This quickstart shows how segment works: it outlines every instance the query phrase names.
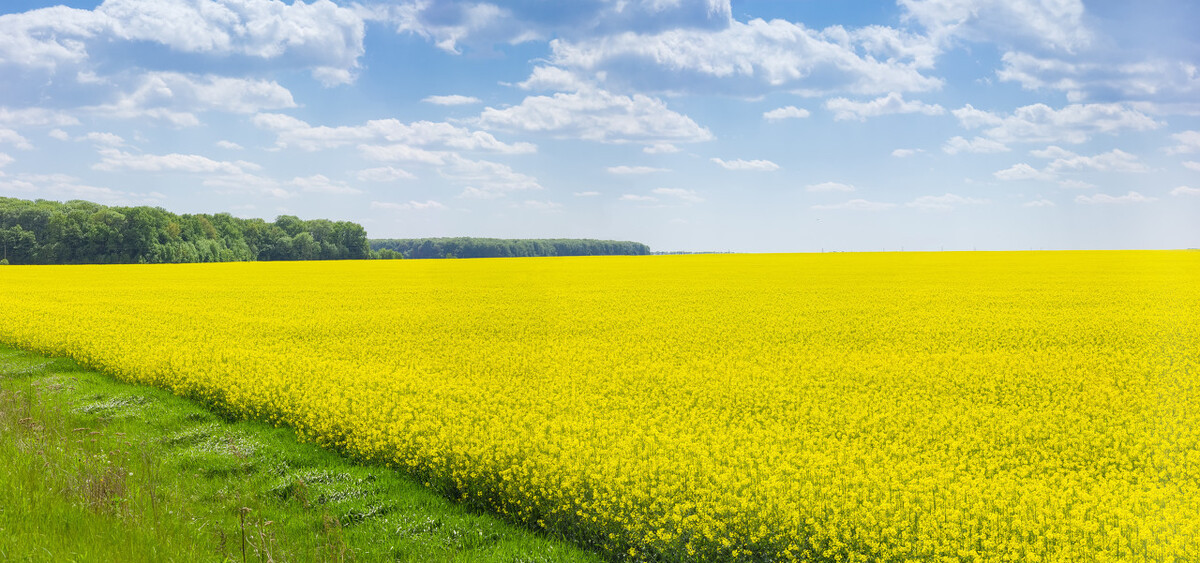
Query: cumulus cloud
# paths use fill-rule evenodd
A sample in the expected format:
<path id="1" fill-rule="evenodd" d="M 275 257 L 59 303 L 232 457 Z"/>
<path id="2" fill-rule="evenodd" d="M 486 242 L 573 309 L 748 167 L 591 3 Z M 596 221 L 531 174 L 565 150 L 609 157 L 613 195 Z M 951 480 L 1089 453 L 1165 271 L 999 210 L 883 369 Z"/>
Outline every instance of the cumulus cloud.
<path id="1" fill-rule="evenodd" d="M 658 195 L 677 198 L 686 202 L 697 203 L 705 201 L 702 197 L 697 194 L 694 190 L 679 188 L 656 188 L 650 191 Z"/>
<path id="2" fill-rule="evenodd" d="M 612 174 L 623 175 L 636 175 L 670 171 L 668 169 L 645 166 L 632 166 L 623 165 L 619 166 L 606 167 L 606 171 Z"/>
<path id="3" fill-rule="evenodd" d="M 641 142 L 649 144 L 708 141 L 713 138 L 711 132 L 688 117 L 668 109 L 664 102 L 656 98 L 639 94 L 625 96 L 598 89 L 586 89 L 571 93 L 557 93 L 552 96 L 531 96 L 524 99 L 521 104 L 505 108 L 486 108 L 477 119 L 482 127 L 531 132 L 544 132 L 563 138 L 574 138 L 603 142 Z"/>
<path id="4" fill-rule="evenodd" d="M 436 95 L 423 98 L 422 101 L 428 103 L 445 106 L 477 104 L 482 102 L 480 99 L 475 97 L 462 95 Z"/>
<path id="5" fill-rule="evenodd" d="M 892 114 L 913 113 L 919 113 L 927 115 L 941 115 L 945 113 L 945 109 L 939 105 L 933 104 L 926 104 L 917 100 L 905 101 L 900 93 L 892 92 L 885 96 L 864 102 L 857 102 L 844 98 L 835 98 L 827 100 L 824 104 L 825 108 L 833 112 L 835 120 L 847 120 L 851 119 L 863 121 L 870 117 Z"/>
<path id="6" fill-rule="evenodd" d="M 53 70 L 63 65 L 77 65 L 90 60 L 94 46 L 141 42 L 155 43 L 177 53 L 189 53 L 218 59 L 236 56 L 275 61 L 283 66 L 309 69 L 315 78 L 327 84 L 350 82 L 363 52 L 364 22 L 353 9 L 340 7 L 329 0 L 287 3 L 270 0 L 222 0 L 218 2 L 194 2 L 186 0 L 107 0 L 94 10 L 86 10 L 56 7 L 0 16 L 0 58 L 0 63 Z"/>
<path id="7" fill-rule="evenodd" d="M 371 120 L 357 126 L 313 126 L 299 119 L 282 114 L 260 113 L 253 118 L 257 127 L 275 132 L 277 148 L 293 147 L 309 151 L 335 148 L 357 144 L 378 160 L 415 160 L 440 164 L 444 159 L 444 155 L 431 154 L 427 151 L 415 148 L 432 145 L 461 150 L 477 150 L 508 154 L 524 154 L 536 152 L 536 146 L 530 143 L 504 143 L 485 131 L 472 130 L 445 122 L 422 121 L 407 123 L 394 119 Z M 391 145 L 377 144 L 384 141 L 395 144 Z M 392 157 L 382 156 L 392 152 Z"/>
<path id="8" fill-rule="evenodd" d="M 89 141 L 97 145 L 107 146 L 112 147 L 123 146 L 125 143 L 124 139 L 118 135 L 106 132 L 90 132 L 76 139 L 80 141 Z"/>
<path id="9" fill-rule="evenodd" d="M 902 158 L 906 158 L 914 155 L 918 153 L 924 152 L 923 149 L 913 149 L 899 148 L 892 151 L 891 154 L 893 157 Z"/>
<path id="10" fill-rule="evenodd" d="M 404 179 L 415 179 L 416 176 L 405 170 L 395 167 L 388 166 L 365 169 L 360 171 L 356 174 L 356 178 L 362 181 L 383 182 L 389 182 Z"/>
<path id="11" fill-rule="evenodd" d="M 810 112 L 806 109 L 797 108 L 791 105 L 771 110 L 763 113 L 763 118 L 769 121 L 780 121 L 786 119 L 806 118 L 810 116 Z"/>
<path id="12" fill-rule="evenodd" d="M 1113 196 L 1105 194 L 1097 194 L 1093 196 L 1078 195 L 1075 199 L 1076 203 L 1089 204 L 1119 204 L 1142 203 L 1156 201 L 1158 198 L 1145 196 L 1135 191 L 1130 191 L 1126 194 L 1121 196 Z"/>
<path id="13" fill-rule="evenodd" d="M 139 76 L 130 91 L 120 93 L 114 101 L 83 109 L 109 117 L 128 118 L 148 117 L 165 121 L 179 127 L 199 126 L 200 121 L 194 112 L 205 111 L 218 111 L 238 113 L 254 113 L 262 110 L 290 108 L 296 106 L 290 91 L 273 81 L 224 77 L 213 75 L 198 76 L 174 72 L 151 72 Z"/>
<path id="14" fill-rule="evenodd" d="M 1200 188 L 1194 188 L 1187 186 L 1179 186 L 1169 191 L 1170 195 L 1175 196 L 1200 196 Z"/>
<path id="15" fill-rule="evenodd" d="M 1088 46 L 1092 40 L 1093 34 L 1084 23 L 1084 6 L 1081 0 L 898 0 L 898 4 L 905 10 L 905 19 L 916 22 L 925 27 L 933 40 L 941 44 L 956 39 L 974 41 L 1028 44 L 1046 49 L 1069 52 Z"/>
<path id="16" fill-rule="evenodd" d="M 1165 150 L 1168 154 L 1187 154 L 1200 152 L 1200 131 L 1187 130 L 1170 135 L 1178 144 Z"/>
<path id="17" fill-rule="evenodd" d="M 444 210 L 448 207 L 436 200 L 427 200 L 423 202 L 411 201 L 404 203 L 400 203 L 373 201 L 369 204 L 371 208 L 395 211 L 415 211 L 438 210 Z"/>
<path id="18" fill-rule="evenodd" d="M 958 206 L 965 205 L 977 205 L 990 204 L 991 200 L 966 197 L 951 193 L 938 196 L 926 195 L 928 196 L 921 196 L 905 204 L 905 206 L 924 211 L 946 211 L 951 210 Z"/>
<path id="19" fill-rule="evenodd" d="M 852 192 L 857 189 L 852 185 L 835 182 L 822 182 L 824 183 L 812 184 L 805 186 L 806 191 L 813 192 Z"/>
<path id="20" fill-rule="evenodd" d="M 682 152 L 680 151 L 683 150 L 671 143 L 663 143 L 655 143 L 648 145 L 642 149 L 645 154 L 665 154 Z"/>
<path id="21" fill-rule="evenodd" d="M 969 104 L 952 112 L 963 127 L 969 129 L 984 128 L 983 134 L 999 143 L 1026 142 L 1063 142 L 1077 144 L 1085 142 L 1097 134 L 1114 134 L 1124 131 L 1140 131 L 1156 129 L 1164 125 L 1149 116 L 1124 104 L 1072 104 L 1057 110 L 1041 103 L 1019 107 L 1009 116 L 977 109 Z"/>
<path id="22" fill-rule="evenodd" d="M 15 161 L 15 159 L 9 155 L 5 153 L 0 153 L 0 168 L 2 168 Z"/>
<path id="23" fill-rule="evenodd" d="M 544 189 L 534 177 L 515 171 L 509 165 L 483 160 L 470 160 L 457 155 L 450 155 L 446 166 L 438 170 L 442 176 L 455 182 L 468 186 L 462 196 L 468 197 L 489 198 L 499 197 L 515 191 Z"/>
<path id="24" fill-rule="evenodd" d="M 1040 208 L 1041 207 L 1053 207 L 1056 205 L 1053 201 L 1046 199 L 1039 199 L 1022 203 L 1022 207 Z"/>
<path id="25" fill-rule="evenodd" d="M 520 88 L 528 90 L 551 91 L 578 91 L 591 85 L 574 72 L 558 67 L 541 65 L 534 68 L 529 78 L 517 84 Z"/>
<path id="26" fill-rule="evenodd" d="M 595 197 L 601 195 L 599 191 L 581 191 L 579 192 L 573 192 L 573 195 L 577 197 Z"/>
<path id="27" fill-rule="evenodd" d="M 994 140 L 978 137 L 968 140 L 961 136 L 955 136 L 947 141 L 942 148 L 943 152 L 948 154 L 967 153 L 995 153 L 1006 152 L 1010 150 L 1007 146 L 1000 142 Z"/>
<path id="28" fill-rule="evenodd" d="M 15 127 L 28 127 L 32 126 L 39 127 L 49 126 L 54 127 L 62 127 L 79 125 L 80 121 L 74 116 L 66 112 L 39 107 L 28 107 L 15 109 L 7 107 L 0 107 L 0 125 Z"/>
<path id="29" fill-rule="evenodd" d="M 1141 162 L 1136 156 L 1118 149 L 1114 149 L 1110 151 L 1092 156 L 1082 156 L 1060 149 L 1054 152 L 1057 157 L 1046 167 L 1047 171 L 1053 173 L 1065 170 L 1091 169 L 1101 171 L 1128 172 L 1149 172 L 1148 166 Z"/>
<path id="30" fill-rule="evenodd" d="M 836 26 L 820 31 L 790 21 L 754 19 L 748 22 L 731 21 L 721 29 L 676 28 L 654 33 L 627 32 L 583 40 L 552 39 L 550 63 L 560 67 L 602 74 L 607 82 L 661 91 L 688 89 L 696 91 L 752 94 L 780 90 L 810 93 L 846 92 L 861 95 L 936 90 L 943 80 L 922 74 L 921 69 L 931 67 L 936 49 L 922 36 L 878 26 L 849 30 Z"/>
<path id="31" fill-rule="evenodd" d="M 745 171 L 774 171 L 780 169 L 779 165 L 769 160 L 749 160 L 737 159 L 729 161 L 714 157 L 709 159 L 726 170 Z"/>
<path id="32" fill-rule="evenodd" d="M 994 172 L 992 175 L 999 179 L 1012 181 L 1023 180 L 1048 180 L 1053 179 L 1054 175 L 1050 173 L 1039 170 L 1026 163 L 1018 163 L 1006 169 Z"/>
<path id="33" fill-rule="evenodd" d="M 639 195 L 635 194 L 624 194 L 619 197 L 619 201 L 644 202 L 655 202 L 659 200 L 652 196 Z"/>
<path id="34" fill-rule="evenodd" d="M 1175 102 L 1192 102 L 1200 92 L 1200 77 L 1193 62 L 1184 60 L 1144 59 L 1133 62 L 1072 60 L 1040 57 L 1022 52 L 1006 52 L 1002 58 L 1002 67 L 995 73 L 1000 80 L 1018 82 L 1026 90 L 1052 90 L 1065 91 L 1070 101 L 1081 101 L 1094 98 L 1136 99 L 1170 103 Z"/>
<path id="35" fill-rule="evenodd" d="M 399 33 L 411 33 L 427 39 L 439 48 L 451 53 L 460 53 L 465 49 L 490 50 L 493 45 L 513 44 L 555 37 L 581 38 L 612 33 L 616 30 L 635 30 L 641 32 L 652 32 L 669 28 L 690 28 L 711 29 L 725 27 L 732 17 L 728 0 L 678 1 L 646 0 L 602 0 L 564 5 L 561 9 L 547 10 L 537 3 L 506 3 L 502 5 L 465 0 L 441 0 L 437 2 L 408 1 L 359 7 L 359 13 L 369 19 L 390 23 Z"/>
<path id="36" fill-rule="evenodd" d="M 225 174 L 240 174 L 248 170 L 260 168 L 256 164 L 244 161 L 218 161 L 200 155 L 175 153 L 159 155 L 151 154 L 134 154 L 115 149 L 102 149 L 98 151 L 102 158 L 99 162 L 93 165 L 92 169 L 102 171 L 178 172 L 208 174 L 220 173 Z"/>
<path id="37" fill-rule="evenodd" d="M 217 147 L 228 150 L 243 150 L 243 148 L 240 144 L 227 140 L 220 140 L 215 143 Z"/>
<path id="38" fill-rule="evenodd" d="M 817 210 L 841 210 L 864 211 L 877 211 L 892 208 L 897 205 L 893 203 L 871 201 L 863 199 L 853 199 L 842 203 L 832 204 L 824 204 L 812 205 L 811 208 Z"/>
<path id="39" fill-rule="evenodd" d="M 1200 171 L 1200 162 L 1196 161 L 1186 161 L 1182 163 L 1185 168 L 1196 171 Z"/>
<path id="40" fill-rule="evenodd" d="M 3 127 L 0 127 L 0 144 L 10 144 L 18 148 L 26 150 L 32 149 L 33 145 L 24 137 L 15 130 Z"/>
<path id="41" fill-rule="evenodd" d="M 352 187 L 341 181 L 335 181 L 321 174 L 304 177 L 296 177 L 289 181 L 287 185 L 297 188 L 301 191 L 311 193 L 317 193 L 347 195 L 359 194 L 363 191 Z"/>

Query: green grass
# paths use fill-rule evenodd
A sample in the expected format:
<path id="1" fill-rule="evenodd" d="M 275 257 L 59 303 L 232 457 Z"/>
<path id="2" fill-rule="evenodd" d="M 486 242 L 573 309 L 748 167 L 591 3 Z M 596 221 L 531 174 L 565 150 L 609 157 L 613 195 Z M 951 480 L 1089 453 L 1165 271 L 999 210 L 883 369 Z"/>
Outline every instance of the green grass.
<path id="1" fill-rule="evenodd" d="M 121 383 L 101 373 L 84 370 L 68 359 L 50 359 L 0 345 L 0 561 L 102 561 L 106 562 L 171 561 L 431 561 L 562 562 L 601 561 L 600 555 L 456 504 L 392 469 L 358 464 L 310 444 L 299 443 L 293 431 L 256 422 L 227 420 L 203 407 L 159 389 Z"/>

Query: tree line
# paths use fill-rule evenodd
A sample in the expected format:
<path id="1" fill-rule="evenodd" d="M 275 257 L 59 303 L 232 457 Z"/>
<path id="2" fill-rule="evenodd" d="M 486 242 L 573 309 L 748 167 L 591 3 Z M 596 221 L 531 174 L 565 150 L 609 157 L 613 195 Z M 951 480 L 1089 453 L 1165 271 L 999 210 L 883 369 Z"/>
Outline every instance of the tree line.
<path id="1" fill-rule="evenodd" d="M 363 259 L 373 257 L 364 227 L 356 223 L 321 219 L 303 220 L 284 214 L 271 223 L 261 219 L 240 219 L 227 213 L 178 215 L 157 207 L 118 207 L 77 200 L 61 202 L 0 197 L 0 245 L 5 263 L 20 264 L 166 263 L 277 260 Z"/>
<path id="2" fill-rule="evenodd" d="M 405 258 L 476 258 L 499 257 L 563 256 L 606 255 L 650 255 L 650 247 L 639 242 L 586 239 L 505 239 L 462 237 L 447 238 L 383 239 L 371 239 L 370 244 L 372 251 L 379 253 L 395 253 Z"/>

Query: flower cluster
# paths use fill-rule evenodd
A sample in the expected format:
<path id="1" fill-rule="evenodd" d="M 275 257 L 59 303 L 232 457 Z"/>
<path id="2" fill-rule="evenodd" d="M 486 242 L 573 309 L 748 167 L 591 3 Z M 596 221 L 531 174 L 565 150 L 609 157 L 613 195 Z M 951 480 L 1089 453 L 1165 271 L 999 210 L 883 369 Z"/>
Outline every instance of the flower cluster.
<path id="1" fill-rule="evenodd" d="M 628 559 L 719 561 L 1159 561 L 1200 559 L 1200 252 L 931 253 L 693 256 L 101 266 L 8 267 L 0 271 L 0 341 L 73 358 L 128 380 L 162 386 L 244 416 L 292 426 L 306 439 L 406 471 L 458 498 Z"/>

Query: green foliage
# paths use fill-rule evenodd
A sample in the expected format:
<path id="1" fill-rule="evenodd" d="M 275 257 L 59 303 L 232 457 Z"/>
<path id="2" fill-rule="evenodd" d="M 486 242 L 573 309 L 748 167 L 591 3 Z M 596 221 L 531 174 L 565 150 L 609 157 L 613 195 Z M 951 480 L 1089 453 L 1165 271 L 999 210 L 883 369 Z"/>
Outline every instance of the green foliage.
<path id="1" fill-rule="evenodd" d="M 153 263 L 211 262 L 274 260 L 366 259 L 373 257 L 363 226 L 350 222 L 335 222 L 323 219 L 305 221 L 293 216 L 280 216 L 272 223 L 259 219 L 239 219 L 227 213 L 178 215 L 159 208 L 145 207 L 111 207 L 80 200 L 61 202 L 0 197 L 0 257 L 14 264 Z"/>
<path id="2" fill-rule="evenodd" d="M 650 247 L 638 242 L 586 239 L 504 239 L 457 237 L 452 238 L 396 239 L 370 239 L 370 247 L 375 253 L 388 250 L 399 253 L 405 258 L 471 258 L 494 257 L 561 256 L 608 255 L 650 255 Z"/>

